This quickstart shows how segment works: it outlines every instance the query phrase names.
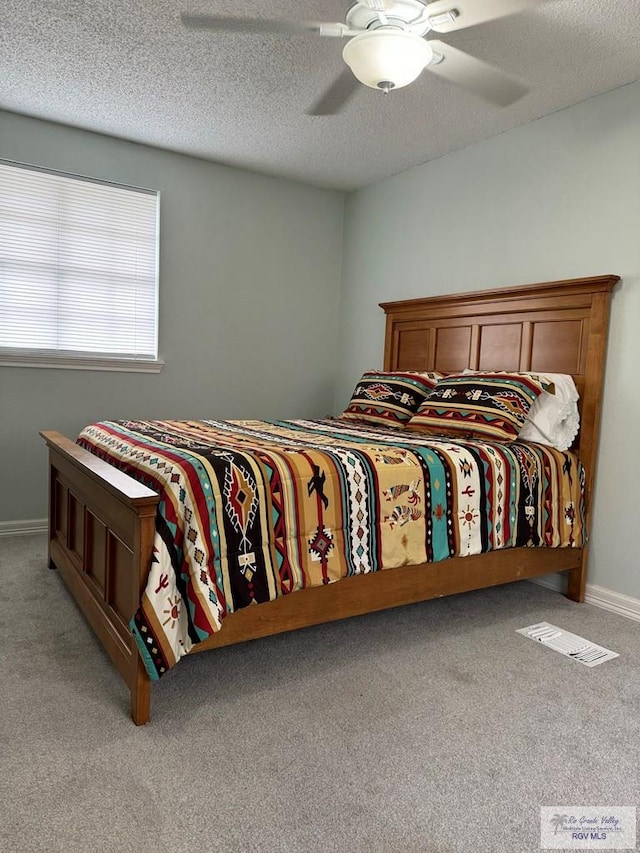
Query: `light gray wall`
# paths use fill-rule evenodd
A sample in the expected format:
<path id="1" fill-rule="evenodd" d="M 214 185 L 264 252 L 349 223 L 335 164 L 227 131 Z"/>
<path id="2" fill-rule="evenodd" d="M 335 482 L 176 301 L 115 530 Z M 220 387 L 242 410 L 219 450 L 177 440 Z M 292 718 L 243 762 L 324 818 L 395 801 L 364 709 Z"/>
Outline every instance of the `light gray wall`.
<path id="1" fill-rule="evenodd" d="M 342 409 L 363 369 L 382 365 L 384 325 L 379 301 L 609 273 L 624 277 L 614 294 L 590 557 L 589 582 L 640 599 L 640 560 L 637 539 L 637 492 L 640 479 L 640 446 L 637 439 L 640 420 L 639 368 L 640 356 L 640 82 L 606 94 L 464 150 L 400 174 L 348 196 L 345 215 L 340 373 L 335 406 Z"/>
<path id="2" fill-rule="evenodd" d="M 323 416 L 332 412 L 337 364 L 337 317 L 340 299 L 343 194 L 324 191 L 29 118 L 0 112 L 0 157 L 161 190 L 160 308 L 159 351 L 167 364 L 159 375 L 0 367 L 0 521 L 42 518 L 46 515 L 46 457 L 37 429 L 48 427 L 74 437 L 85 424 L 98 419 L 126 417 L 256 417 Z"/>

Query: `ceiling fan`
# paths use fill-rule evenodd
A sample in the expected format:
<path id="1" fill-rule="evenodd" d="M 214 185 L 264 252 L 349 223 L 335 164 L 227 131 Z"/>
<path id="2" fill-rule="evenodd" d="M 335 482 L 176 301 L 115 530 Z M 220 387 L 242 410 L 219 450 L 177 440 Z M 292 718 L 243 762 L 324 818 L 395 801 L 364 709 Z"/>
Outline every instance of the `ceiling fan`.
<path id="1" fill-rule="evenodd" d="M 528 90 L 523 84 L 496 68 L 438 39 L 425 38 L 430 32 L 447 33 L 516 13 L 540 5 L 549 0 L 437 0 L 426 4 L 420 0 L 356 0 L 347 11 L 345 23 L 329 23 L 187 14 L 181 14 L 182 23 L 188 28 L 232 32 L 261 33 L 310 33 L 323 37 L 348 38 L 342 56 L 348 66 L 307 112 L 311 115 L 329 115 L 338 113 L 361 83 L 386 93 L 410 84 L 426 69 L 493 103 L 506 106 L 521 98 Z"/>

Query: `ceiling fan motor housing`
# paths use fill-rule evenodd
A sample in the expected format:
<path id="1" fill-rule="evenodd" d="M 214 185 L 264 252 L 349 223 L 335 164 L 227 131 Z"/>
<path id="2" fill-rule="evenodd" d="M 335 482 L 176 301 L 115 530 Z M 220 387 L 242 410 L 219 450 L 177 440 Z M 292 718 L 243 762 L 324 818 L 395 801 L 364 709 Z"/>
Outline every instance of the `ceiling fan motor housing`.
<path id="1" fill-rule="evenodd" d="M 393 26 L 406 31 L 410 31 L 423 36 L 431 29 L 425 4 L 419 0 L 393 0 L 393 2 L 387 3 L 382 16 L 368 5 L 360 2 L 354 3 L 348 11 L 346 17 L 346 25 L 352 30 L 366 31 L 384 26 Z"/>

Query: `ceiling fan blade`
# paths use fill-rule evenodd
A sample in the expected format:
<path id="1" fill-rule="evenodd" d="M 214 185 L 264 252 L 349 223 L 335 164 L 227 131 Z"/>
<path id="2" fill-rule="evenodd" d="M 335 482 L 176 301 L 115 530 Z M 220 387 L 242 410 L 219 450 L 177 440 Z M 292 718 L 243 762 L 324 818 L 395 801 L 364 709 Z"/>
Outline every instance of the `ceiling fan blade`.
<path id="1" fill-rule="evenodd" d="M 437 0 L 427 5 L 425 13 L 434 31 L 440 33 L 444 33 L 462 29 L 520 12 L 541 5 L 550 0 Z"/>
<path id="2" fill-rule="evenodd" d="M 259 33 L 279 33 L 320 32 L 320 24 L 313 22 L 299 22 L 295 21 L 253 18 L 240 18 L 183 13 L 180 17 L 183 24 L 188 28 L 234 32 Z"/>
<path id="3" fill-rule="evenodd" d="M 497 68 L 441 41 L 428 40 L 436 55 L 443 56 L 441 61 L 426 67 L 428 71 L 454 83 L 477 96 L 501 106 L 507 106 L 524 96 L 528 91 L 527 87 Z"/>
<path id="4" fill-rule="evenodd" d="M 307 110 L 307 115 L 318 116 L 323 116 L 336 114 L 341 110 L 356 90 L 360 87 L 360 83 L 354 76 L 348 67 L 344 70 L 314 104 L 314 105 Z"/>

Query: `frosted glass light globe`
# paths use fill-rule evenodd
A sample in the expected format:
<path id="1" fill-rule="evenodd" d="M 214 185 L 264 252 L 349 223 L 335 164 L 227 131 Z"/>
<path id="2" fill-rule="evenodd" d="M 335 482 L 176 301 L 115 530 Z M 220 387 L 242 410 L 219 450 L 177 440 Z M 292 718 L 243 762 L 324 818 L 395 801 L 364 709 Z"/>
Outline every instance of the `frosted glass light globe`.
<path id="1" fill-rule="evenodd" d="M 369 87 L 383 89 L 400 88 L 414 81 L 433 57 L 433 50 L 425 39 L 413 33 L 400 30 L 380 29 L 362 33 L 352 38 L 344 47 L 343 58 L 358 80 Z"/>

